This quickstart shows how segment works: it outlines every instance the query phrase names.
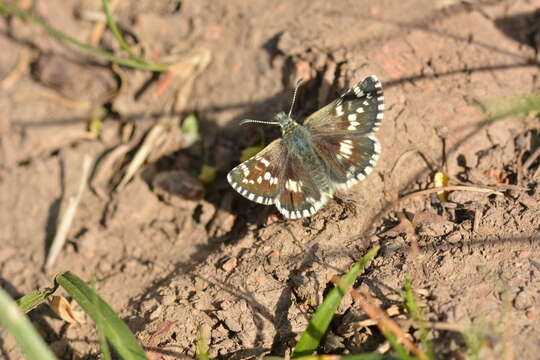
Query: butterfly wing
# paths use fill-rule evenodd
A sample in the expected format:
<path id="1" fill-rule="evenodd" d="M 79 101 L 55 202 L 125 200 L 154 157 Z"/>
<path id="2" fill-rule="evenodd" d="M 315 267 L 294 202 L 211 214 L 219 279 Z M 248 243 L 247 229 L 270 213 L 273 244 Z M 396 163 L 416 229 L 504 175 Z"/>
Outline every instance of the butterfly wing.
<path id="1" fill-rule="evenodd" d="M 250 200 L 261 204 L 270 205 L 274 203 L 279 191 L 279 181 L 282 171 L 281 167 L 286 158 L 287 150 L 280 138 L 271 143 L 261 151 L 249 159 L 232 169 L 228 174 L 227 178 L 231 186 L 240 194 Z"/>
<path id="2" fill-rule="evenodd" d="M 327 173 L 334 187 L 341 190 L 347 189 L 366 177 L 371 171 L 379 157 L 381 150 L 380 143 L 373 134 L 378 130 L 380 122 L 383 118 L 384 100 L 381 83 L 374 75 L 366 78 L 339 98 L 307 118 L 304 125 L 311 130 L 314 147 L 326 166 Z"/>
<path id="3" fill-rule="evenodd" d="M 243 196 L 252 201 L 266 205 L 275 204 L 279 211 L 287 218 L 295 219 L 313 215 L 328 201 L 328 195 L 322 194 L 313 179 L 314 174 L 309 172 L 303 165 L 302 160 L 288 152 L 281 139 L 277 139 L 256 155 L 242 163 L 230 171 L 227 178 L 232 187 Z"/>
<path id="4" fill-rule="evenodd" d="M 326 167 L 326 172 L 335 189 L 346 190 L 366 177 L 372 170 L 380 155 L 381 147 L 379 142 L 373 134 L 363 136 L 351 134 L 342 134 L 338 135 L 320 135 L 313 138 L 315 150 L 322 159 Z"/>
<path id="5" fill-rule="evenodd" d="M 317 184 L 315 179 L 325 176 L 323 168 L 319 169 L 320 174 L 315 170 L 307 170 L 304 163 L 297 155 L 290 153 L 287 157 L 286 161 L 282 165 L 284 168 L 279 184 L 279 193 L 275 203 L 279 211 L 287 218 L 295 219 L 312 216 L 325 204 L 331 195 L 323 193 Z"/>
<path id="6" fill-rule="evenodd" d="M 380 122 L 383 118 L 384 103 L 384 99 L 381 82 L 373 75 L 366 78 L 350 89 L 340 97 L 311 115 L 304 121 L 304 125 L 314 132 L 328 133 L 351 132 L 362 134 L 368 134 L 378 130 Z"/>

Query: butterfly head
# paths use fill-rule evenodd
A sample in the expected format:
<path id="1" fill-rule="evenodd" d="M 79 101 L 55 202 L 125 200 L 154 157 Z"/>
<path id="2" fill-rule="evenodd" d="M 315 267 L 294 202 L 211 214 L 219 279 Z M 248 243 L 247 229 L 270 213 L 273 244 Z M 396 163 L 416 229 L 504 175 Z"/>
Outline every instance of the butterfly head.
<path id="1" fill-rule="evenodd" d="M 284 112 L 280 112 L 275 115 L 274 121 L 266 121 L 247 119 L 241 121 L 240 124 L 252 123 L 256 123 L 272 125 L 279 125 L 281 128 L 283 136 L 290 134 L 293 130 L 295 128 L 299 125 L 292 117 Z"/>
<path id="2" fill-rule="evenodd" d="M 288 115 L 284 112 L 280 112 L 275 115 L 275 119 L 278 124 L 280 125 L 282 132 L 283 136 L 285 136 L 291 132 L 298 126 L 298 123 L 289 115 Z"/>

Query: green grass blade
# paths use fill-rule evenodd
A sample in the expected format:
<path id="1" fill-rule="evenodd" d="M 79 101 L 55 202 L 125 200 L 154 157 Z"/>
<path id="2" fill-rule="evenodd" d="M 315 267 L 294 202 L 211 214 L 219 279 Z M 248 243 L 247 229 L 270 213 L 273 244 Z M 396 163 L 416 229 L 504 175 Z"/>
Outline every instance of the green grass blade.
<path id="1" fill-rule="evenodd" d="M 196 359 L 199 360 L 210 360 L 209 353 L 208 355 L 209 349 L 209 344 L 208 346 L 207 336 L 204 329 L 201 326 L 198 331 L 197 338 L 197 350 L 196 355 L 197 355 Z"/>
<path id="2" fill-rule="evenodd" d="M 143 70 L 162 72 L 169 71 L 166 66 L 150 63 L 142 64 L 132 59 L 128 59 L 116 56 L 108 52 L 82 43 L 70 36 L 64 33 L 45 22 L 44 20 L 28 12 L 13 6 L 10 6 L 0 1 L 0 14 L 5 15 L 13 15 L 32 22 L 41 26 L 50 34 L 58 40 L 62 42 L 66 42 L 91 55 L 102 58 L 117 64 Z"/>
<path id="3" fill-rule="evenodd" d="M 52 295 L 56 290 L 58 286 L 56 283 L 55 286 L 56 287 L 47 289 L 40 291 L 33 292 L 23 296 L 16 301 L 20 309 L 25 313 L 27 313 L 42 303 L 46 300 L 48 296 Z"/>
<path id="4" fill-rule="evenodd" d="M 418 325 L 420 332 L 420 340 L 423 349 L 429 359 L 434 359 L 434 354 L 432 348 L 431 342 L 429 340 L 429 331 L 425 323 L 421 310 L 417 304 L 412 290 L 411 282 L 410 278 L 407 278 L 405 284 L 405 292 L 404 297 L 405 303 L 405 307 L 410 316 L 414 322 Z"/>
<path id="5" fill-rule="evenodd" d="M 56 280 L 79 304 L 84 311 L 95 321 L 98 328 L 105 336 L 120 356 L 125 360 L 138 359 L 143 359 L 148 360 L 145 353 L 126 324 L 121 320 L 107 303 L 83 281 L 73 274 L 68 271 L 57 275 Z"/>
<path id="6" fill-rule="evenodd" d="M 101 350 L 102 360 L 112 360 L 109 344 L 103 331 L 98 327 L 98 337 L 100 345 Z"/>
<path id="7" fill-rule="evenodd" d="M 329 325 L 342 299 L 348 292 L 358 277 L 364 270 L 367 264 L 377 253 L 380 248 L 374 247 L 359 261 L 350 269 L 348 273 L 343 276 L 339 284 L 333 289 L 329 293 L 323 301 L 310 320 L 307 328 L 301 336 L 293 351 L 292 358 L 297 358 L 304 356 L 312 355 L 319 345 L 321 340 Z"/>
<path id="8" fill-rule="evenodd" d="M 57 359 L 47 346 L 43 340 L 39 335 L 27 317 L 23 313 L 15 301 L 12 300 L 2 288 L 0 288 L 0 325 L 6 328 L 10 334 L 14 337 L 20 349 L 27 359 L 32 360 L 55 360 Z"/>
<path id="9" fill-rule="evenodd" d="M 102 4 L 103 10 L 105 14 L 107 23 L 109 28 L 120 45 L 129 55 L 133 60 L 141 64 L 146 64 L 145 60 L 141 58 L 133 52 L 123 37 L 118 28 L 114 20 L 110 11 L 109 2 L 108 0 L 102 0 Z"/>

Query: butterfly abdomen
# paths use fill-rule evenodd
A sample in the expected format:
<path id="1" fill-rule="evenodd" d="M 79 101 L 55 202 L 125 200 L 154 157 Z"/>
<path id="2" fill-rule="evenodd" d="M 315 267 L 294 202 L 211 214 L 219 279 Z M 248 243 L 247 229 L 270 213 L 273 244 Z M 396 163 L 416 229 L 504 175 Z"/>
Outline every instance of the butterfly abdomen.
<path id="1" fill-rule="evenodd" d="M 313 146 L 312 135 L 304 126 L 297 124 L 297 125 L 286 137 L 284 134 L 284 141 L 291 152 L 298 157 L 304 159 L 304 166 L 311 176 L 313 181 L 323 193 L 330 195 L 332 192 L 329 178 L 326 173 L 324 164 L 321 159 L 317 154 Z"/>

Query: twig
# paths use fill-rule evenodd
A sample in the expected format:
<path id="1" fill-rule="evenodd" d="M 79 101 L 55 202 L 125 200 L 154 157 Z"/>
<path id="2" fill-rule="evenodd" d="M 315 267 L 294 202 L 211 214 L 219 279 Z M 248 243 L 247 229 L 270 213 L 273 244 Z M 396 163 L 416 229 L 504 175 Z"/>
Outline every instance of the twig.
<path id="1" fill-rule="evenodd" d="M 402 344 L 412 353 L 422 360 L 426 360 L 428 359 L 427 355 L 408 339 L 403 331 L 396 322 L 389 317 L 386 313 L 376 305 L 374 299 L 368 292 L 353 290 L 351 290 L 351 295 L 359 304 L 369 317 L 377 322 L 377 325 L 384 334 L 389 335 L 389 333 L 395 335 Z"/>
<path id="2" fill-rule="evenodd" d="M 65 212 L 60 222 L 47 257 L 45 265 L 45 269 L 49 269 L 53 265 L 63 246 L 66 240 L 68 232 L 71 226 L 84 191 L 87 185 L 93 160 L 90 155 L 86 154 L 83 160 L 83 165 L 81 179 L 77 193 L 75 196 L 70 198 Z"/>
<path id="3" fill-rule="evenodd" d="M 523 169 L 526 171 L 536 160 L 540 155 L 540 147 L 538 147 L 534 152 L 527 160 L 523 165 Z"/>
<path id="4" fill-rule="evenodd" d="M 399 200 L 399 202 L 405 201 L 410 199 L 414 197 L 425 195 L 442 191 L 470 191 L 486 193 L 491 193 L 502 196 L 505 195 L 501 192 L 491 189 L 473 186 L 453 185 L 448 186 L 432 188 L 419 191 L 402 196 Z"/>
<path id="5" fill-rule="evenodd" d="M 175 125 L 179 126 L 180 121 L 179 116 L 172 114 L 171 109 L 173 105 L 173 99 L 169 99 L 164 113 L 157 123 L 148 131 L 141 145 L 137 150 L 133 158 L 128 165 L 123 177 L 115 189 L 119 190 L 123 189 L 129 182 L 146 161 L 152 151 L 157 147 L 163 144 L 168 133 Z"/>
<path id="6" fill-rule="evenodd" d="M 56 103 L 64 107 L 69 109 L 82 110 L 89 110 L 92 108 L 92 104 L 89 102 L 70 99 L 64 96 L 58 94 L 51 90 L 42 90 L 35 92 L 25 92 L 21 94 L 17 94 L 13 99 L 17 102 L 25 102 L 29 98 L 43 98 L 48 101 Z"/>
<path id="7" fill-rule="evenodd" d="M 460 332 L 461 333 L 466 331 L 467 329 L 465 326 L 443 322 L 431 321 L 427 321 L 422 324 L 431 329 L 446 331 Z M 395 321 L 405 327 L 408 326 L 412 326 L 418 329 L 418 325 L 416 322 L 409 319 L 398 319 Z"/>
<path id="8" fill-rule="evenodd" d="M 33 55 L 31 50 L 27 48 L 23 48 L 20 53 L 18 62 L 12 72 L 7 75 L 0 83 L 0 87 L 6 90 L 11 89 L 23 74 L 28 68 L 32 59 Z"/>

